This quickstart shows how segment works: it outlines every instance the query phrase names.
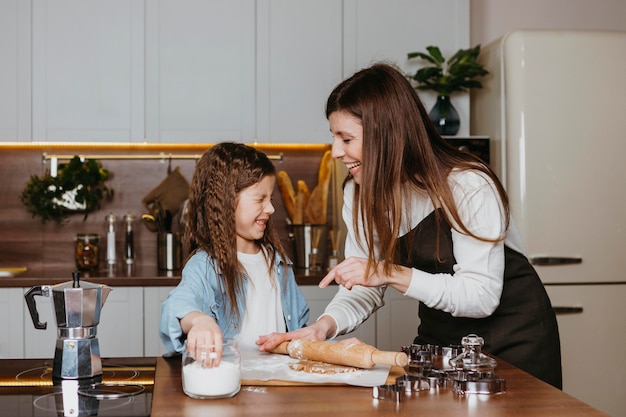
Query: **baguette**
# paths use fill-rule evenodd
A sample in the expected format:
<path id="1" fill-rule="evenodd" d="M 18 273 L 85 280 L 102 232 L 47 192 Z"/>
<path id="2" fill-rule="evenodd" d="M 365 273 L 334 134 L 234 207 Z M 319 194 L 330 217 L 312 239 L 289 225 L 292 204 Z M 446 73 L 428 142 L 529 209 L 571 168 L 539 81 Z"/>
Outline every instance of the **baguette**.
<path id="1" fill-rule="evenodd" d="M 304 206 L 305 196 L 303 192 L 297 194 L 295 200 L 294 215 L 292 219 L 292 223 L 297 225 L 299 224 L 303 224 L 304 220 L 304 212 L 305 204 Z"/>
<path id="2" fill-rule="evenodd" d="M 305 209 L 308 205 L 309 201 L 310 201 L 311 193 L 308 186 L 304 180 L 298 180 L 297 183 L 297 197 L 299 194 L 303 194 L 302 215 L 304 220 L 304 213 Z"/>
<path id="3" fill-rule="evenodd" d="M 291 179 L 288 174 L 284 171 L 279 171 L 277 175 L 277 179 L 278 185 L 281 195 L 285 209 L 290 220 L 294 220 L 295 215 L 296 195 Z"/>
<path id="4" fill-rule="evenodd" d="M 326 151 L 323 156 L 318 173 L 318 183 L 312 193 L 305 211 L 305 216 L 306 222 L 313 224 L 327 224 L 327 211 L 329 188 L 332 169 L 332 157 L 330 151 Z"/>

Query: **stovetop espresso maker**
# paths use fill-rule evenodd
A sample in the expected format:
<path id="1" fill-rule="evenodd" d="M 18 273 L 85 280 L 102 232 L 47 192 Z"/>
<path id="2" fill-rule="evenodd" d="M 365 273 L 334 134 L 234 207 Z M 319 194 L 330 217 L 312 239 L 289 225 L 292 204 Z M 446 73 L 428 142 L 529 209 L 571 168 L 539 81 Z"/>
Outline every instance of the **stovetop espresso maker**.
<path id="1" fill-rule="evenodd" d="M 72 272 L 73 280 L 52 286 L 48 285 L 36 286 L 30 289 L 25 295 L 26 302 L 34 325 L 36 329 L 47 329 L 47 323 L 40 323 L 34 296 L 52 297 L 52 302 L 58 330 L 53 364 L 52 377 L 59 379 L 74 379 L 91 378 L 102 375 L 102 365 L 98 340 L 96 336 L 101 310 L 111 290 L 109 286 L 84 281 L 80 282 L 80 272 Z"/>

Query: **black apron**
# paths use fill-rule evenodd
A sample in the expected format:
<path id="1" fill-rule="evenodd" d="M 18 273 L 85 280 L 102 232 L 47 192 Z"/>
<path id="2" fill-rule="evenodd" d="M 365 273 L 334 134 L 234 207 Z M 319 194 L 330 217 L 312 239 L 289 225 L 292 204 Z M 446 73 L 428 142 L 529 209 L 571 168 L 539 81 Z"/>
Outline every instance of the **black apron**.
<path id="1" fill-rule="evenodd" d="M 484 350 L 558 388 L 562 388 L 562 379 L 560 345 L 557 322 L 549 298 L 541 281 L 536 272 L 525 256 L 505 246 L 505 260 L 504 285 L 499 306 L 491 316 L 478 319 L 473 318 L 455 317 L 448 313 L 428 307 L 420 302 L 419 309 L 420 325 L 414 343 L 444 346 L 460 344 L 462 338 L 469 334 L 477 334 L 485 340 Z M 456 262 L 453 254 L 451 228 L 442 215 L 438 243 L 436 230 L 437 224 L 434 211 L 405 236 L 399 238 L 399 264 L 434 274 L 440 273 L 454 274 L 453 267 Z M 437 242 L 439 246 L 439 252 L 437 257 Z"/>

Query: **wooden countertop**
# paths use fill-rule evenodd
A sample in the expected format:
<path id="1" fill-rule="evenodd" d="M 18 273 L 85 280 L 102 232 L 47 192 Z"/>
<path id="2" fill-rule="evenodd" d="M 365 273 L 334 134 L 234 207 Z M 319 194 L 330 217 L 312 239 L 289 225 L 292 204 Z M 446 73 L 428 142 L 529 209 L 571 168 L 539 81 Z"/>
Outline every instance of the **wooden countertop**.
<path id="1" fill-rule="evenodd" d="M 141 367 L 141 381 L 152 394 L 151 417 L 229 416 L 325 416 L 360 417 L 396 415 L 403 416 L 462 416 L 499 417 L 521 416 L 546 417 L 564 416 L 607 417 L 604 413 L 500 360 L 497 370 L 498 376 L 506 380 L 506 392 L 498 395 L 457 395 L 449 388 L 443 388 L 437 391 L 424 391 L 407 396 L 400 402 L 373 399 L 371 388 L 337 385 L 299 385 L 295 386 L 257 385 L 244 385 L 234 398 L 214 400 L 197 400 L 186 396 L 182 390 L 180 357 L 167 359 L 157 356 L 155 372 L 152 368 L 156 358 L 123 358 L 102 359 L 105 370 L 107 363 L 122 364 L 131 368 Z M 35 386 L 28 383 L 15 384 L 15 373 L 37 366 L 51 366 L 51 360 L 35 359 L 0 359 L 0 405 L 4 394 L 12 395 L 40 390 L 44 392 L 39 374 Z"/>
<path id="2" fill-rule="evenodd" d="M 496 395 L 469 395 L 461 396 L 454 394 L 450 388 L 442 389 L 436 392 L 425 391 L 408 396 L 400 403 L 384 400 L 377 400 L 372 397 L 372 388 L 345 386 L 242 386 L 241 390 L 234 398 L 215 400 L 197 400 L 186 396 L 182 390 L 180 359 L 157 358 L 151 417 L 219 416 L 325 416 L 360 417 L 393 415 L 446 416 L 473 416 L 490 417 L 531 416 L 536 417 L 553 416 L 607 416 L 596 409 L 510 365 L 501 362 L 497 369 L 499 377 L 506 379 L 507 392 Z"/>
<path id="3" fill-rule="evenodd" d="M 130 269 L 125 265 L 119 264 L 111 269 L 101 269 L 97 271 L 81 272 L 81 280 L 117 287 L 135 287 L 176 286 L 181 278 L 181 270 L 173 271 L 160 270 L 154 265 L 133 265 Z M 38 285 L 53 285 L 72 280 L 72 273 L 75 269 L 69 264 L 67 267 L 42 268 L 29 268 L 24 272 L 14 277 L 0 277 L 0 288 L 23 287 L 32 287 Z M 296 269 L 296 280 L 299 285 L 317 285 L 324 275 L 322 272 L 313 272 Z M 23 265 L 15 265 L 16 268 Z"/>

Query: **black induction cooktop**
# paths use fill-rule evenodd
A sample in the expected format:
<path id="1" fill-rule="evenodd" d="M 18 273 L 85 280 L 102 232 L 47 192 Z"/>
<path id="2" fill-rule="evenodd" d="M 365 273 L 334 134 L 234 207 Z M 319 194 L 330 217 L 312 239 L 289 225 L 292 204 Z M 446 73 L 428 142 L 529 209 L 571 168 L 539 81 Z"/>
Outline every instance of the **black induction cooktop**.
<path id="1" fill-rule="evenodd" d="M 150 415 L 156 358 L 113 358 L 103 360 L 103 376 L 87 380 L 53 380 L 52 375 L 52 359 L 32 359 L 0 360 L 0 415 L 19 417 L 97 416 L 102 417 L 142 417 Z"/>

